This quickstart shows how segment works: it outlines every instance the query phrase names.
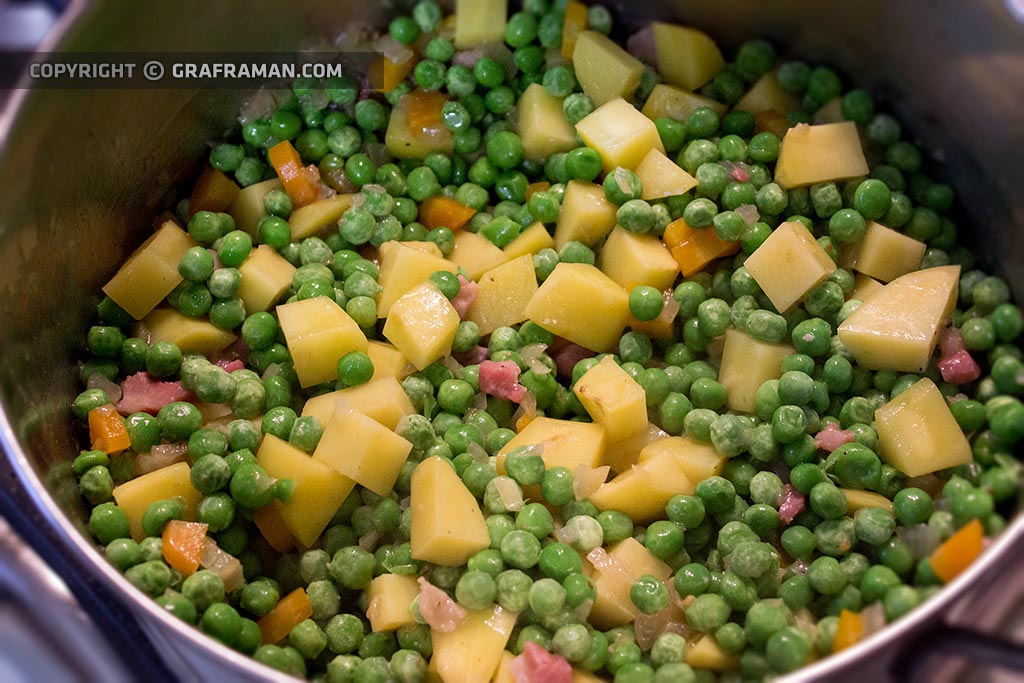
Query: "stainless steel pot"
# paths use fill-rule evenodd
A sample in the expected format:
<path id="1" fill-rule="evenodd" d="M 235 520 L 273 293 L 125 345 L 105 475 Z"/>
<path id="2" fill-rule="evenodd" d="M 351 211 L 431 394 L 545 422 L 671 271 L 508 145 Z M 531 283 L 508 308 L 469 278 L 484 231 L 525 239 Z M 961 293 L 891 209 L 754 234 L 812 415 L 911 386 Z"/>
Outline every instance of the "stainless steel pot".
<path id="1" fill-rule="evenodd" d="M 15 91 L 0 121 L 0 398 L 0 434 L 6 458 L 6 490 L 18 490 L 39 522 L 33 539 L 58 551 L 50 554 L 75 586 L 83 578 L 110 600 L 91 602 L 96 610 L 126 605 L 176 674 L 187 680 L 273 680 L 275 674 L 168 616 L 112 569 L 83 533 L 85 515 L 67 463 L 77 446 L 69 428 L 68 405 L 77 390 L 74 362 L 99 288 L 147 231 L 152 216 L 167 206 L 175 188 L 196 174 L 206 147 L 232 125 L 240 93 L 228 91 L 136 90 L 84 91 Z M 769 4 L 737 0 L 612 3 L 618 17 L 634 27 L 653 17 L 684 20 L 704 28 L 729 47 L 748 36 L 767 35 L 786 53 L 829 62 L 881 96 L 934 155 L 944 160 L 943 173 L 958 189 L 963 216 L 959 224 L 987 265 L 1009 279 L 1019 300 L 1024 293 L 1024 181 L 1024 30 L 1006 6 L 995 0 L 822 3 L 811 0 L 784 0 Z M 350 19 L 374 20 L 372 3 L 336 2 L 247 3 L 242 0 L 134 3 L 102 0 L 72 4 L 48 48 L 89 51 L 289 50 L 312 35 L 332 35 Z M 978 562 L 930 601 L 893 626 L 849 650 L 804 669 L 785 680 L 861 680 L 885 670 L 902 646 L 940 621 L 952 603 L 965 599 L 998 568 L 1019 561 L 1024 519 L 1019 515 Z"/>

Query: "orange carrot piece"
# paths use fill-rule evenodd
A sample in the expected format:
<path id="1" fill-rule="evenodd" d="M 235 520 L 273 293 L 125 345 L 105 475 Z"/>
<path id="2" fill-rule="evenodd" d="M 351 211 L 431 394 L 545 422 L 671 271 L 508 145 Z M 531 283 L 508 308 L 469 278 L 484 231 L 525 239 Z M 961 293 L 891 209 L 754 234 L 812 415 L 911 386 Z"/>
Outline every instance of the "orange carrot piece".
<path id="1" fill-rule="evenodd" d="M 838 652 L 855 644 L 863 638 L 864 632 L 863 620 L 860 613 L 843 609 L 840 613 L 834 638 L 832 649 L 833 653 Z"/>
<path id="2" fill-rule="evenodd" d="M 199 211 L 224 212 L 232 204 L 240 191 L 239 186 L 222 172 L 211 167 L 206 167 L 195 183 L 189 202 L 189 214 L 193 215 Z"/>
<path id="3" fill-rule="evenodd" d="M 436 91 L 415 90 L 406 96 L 406 114 L 408 126 L 413 135 L 422 137 L 443 126 L 442 113 L 442 108 L 447 99 L 443 93 Z"/>
<path id="4" fill-rule="evenodd" d="M 263 644 L 275 644 L 287 636 L 294 627 L 312 615 L 312 607 L 305 590 L 301 587 L 296 589 L 280 600 L 272 610 L 258 620 L 257 624 L 261 632 Z"/>
<path id="5" fill-rule="evenodd" d="M 573 0 L 567 4 L 564 17 L 563 28 L 563 39 L 561 49 L 562 54 L 565 59 L 572 59 L 573 54 L 577 39 L 579 33 L 585 30 L 587 25 L 587 8 L 583 3 Z"/>
<path id="6" fill-rule="evenodd" d="M 296 541 L 279 510 L 274 504 L 254 510 L 252 516 L 253 521 L 263 536 L 274 550 L 284 553 L 296 545 Z"/>
<path id="7" fill-rule="evenodd" d="M 715 259 L 735 254 L 739 251 L 740 246 L 738 241 L 723 241 L 718 237 L 713 228 L 695 229 L 689 226 L 681 218 L 669 224 L 663 236 L 663 240 L 677 262 L 683 275 L 688 277 L 702 270 Z"/>
<path id="8" fill-rule="evenodd" d="M 391 91 L 409 75 L 415 65 L 416 60 L 412 57 L 399 65 L 382 54 L 372 62 L 368 70 L 368 79 L 372 88 L 385 93 Z"/>
<path id="9" fill-rule="evenodd" d="M 929 558 L 933 570 L 937 577 L 945 583 L 950 582 L 973 562 L 982 552 L 984 545 L 984 530 L 980 520 L 974 519 L 956 532 L 936 549 Z"/>
<path id="10" fill-rule="evenodd" d="M 300 155 L 289 141 L 285 140 L 273 146 L 268 152 L 269 160 L 283 184 L 286 192 L 297 205 L 301 206 L 316 200 L 319 196 L 319 189 L 307 173 L 302 163 Z"/>
<path id="11" fill-rule="evenodd" d="M 92 449 L 101 450 L 109 454 L 125 450 L 132 445 L 124 421 L 111 404 L 92 409 L 88 414 L 88 420 Z"/>
<path id="12" fill-rule="evenodd" d="M 678 309 L 673 310 L 665 306 L 659 316 L 649 321 L 643 321 L 631 316 L 627 324 L 632 330 L 640 332 L 653 339 L 668 339 L 672 337 L 674 332 L 674 321 L 677 316 Z"/>
<path id="13" fill-rule="evenodd" d="M 455 231 L 462 229 L 476 213 L 476 210 L 450 198 L 442 196 L 433 196 L 421 203 L 419 211 L 419 221 L 429 230 L 443 226 Z"/>
<path id="14" fill-rule="evenodd" d="M 527 187 L 525 198 L 529 200 L 532 195 L 537 192 L 545 191 L 550 188 L 550 183 L 546 181 L 537 181 L 539 182 L 530 183 Z"/>
<path id="15" fill-rule="evenodd" d="M 172 520 L 165 526 L 162 536 L 162 550 L 164 558 L 171 567 L 184 575 L 189 576 L 197 571 L 205 542 L 208 525 L 203 523 Z"/>

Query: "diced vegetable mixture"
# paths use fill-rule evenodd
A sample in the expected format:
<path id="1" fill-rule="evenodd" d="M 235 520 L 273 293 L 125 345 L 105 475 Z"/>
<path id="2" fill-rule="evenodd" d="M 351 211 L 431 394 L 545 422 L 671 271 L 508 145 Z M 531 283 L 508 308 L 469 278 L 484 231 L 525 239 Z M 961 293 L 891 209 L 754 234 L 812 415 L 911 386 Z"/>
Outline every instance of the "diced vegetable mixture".
<path id="1" fill-rule="evenodd" d="M 90 441 L 74 461 L 93 536 L 129 581 L 175 616 L 272 668 L 326 682 L 672 683 L 757 680 L 790 671 L 854 644 L 906 614 L 962 572 L 1004 526 L 1022 486 L 1014 448 L 1024 434 L 1022 315 L 1003 280 L 980 271 L 957 237 L 951 186 L 931 179 L 921 150 L 895 119 L 828 67 L 778 59 L 771 43 L 751 39 L 727 61 L 712 39 L 696 28 L 658 21 L 618 44 L 608 9 L 572 1 L 527 0 L 509 17 L 504 0 L 458 0 L 454 16 L 423 0 L 381 34 L 355 37 L 379 55 L 367 74 L 260 93 L 244 106 L 238 135 L 212 146 L 208 166 L 190 191 L 105 286 L 80 370 L 86 388 L 73 403 Z"/>

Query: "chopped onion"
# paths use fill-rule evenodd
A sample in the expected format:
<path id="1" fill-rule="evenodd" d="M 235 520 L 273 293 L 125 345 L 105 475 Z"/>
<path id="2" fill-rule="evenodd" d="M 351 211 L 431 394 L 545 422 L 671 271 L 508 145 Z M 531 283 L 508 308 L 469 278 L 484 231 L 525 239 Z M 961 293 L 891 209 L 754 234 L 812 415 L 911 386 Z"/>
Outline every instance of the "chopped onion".
<path id="1" fill-rule="evenodd" d="M 138 455 L 135 461 L 134 470 L 139 475 L 150 473 L 179 462 L 186 460 L 188 452 L 188 446 L 184 443 L 176 443 L 172 444 L 160 444 L 153 446 L 150 451 Z"/>
<path id="2" fill-rule="evenodd" d="M 628 196 L 633 192 L 629 181 L 629 176 L 630 172 L 628 170 L 621 167 L 617 167 L 613 172 L 613 178 L 622 193 Z"/>
<path id="3" fill-rule="evenodd" d="M 795 575 L 804 575 L 808 572 L 809 566 L 807 562 L 803 560 L 796 560 L 788 566 L 788 570 Z"/>
<path id="4" fill-rule="evenodd" d="M 597 491 L 598 488 L 606 482 L 611 469 L 610 466 L 605 465 L 597 468 L 592 468 L 584 464 L 580 464 L 575 469 L 573 473 L 573 487 L 574 495 L 577 500 L 586 500 Z"/>
<path id="5" fill-rule="evenodd" d="M 496 478 L 493 481 L 500 500 L 507 511 L 516 512 L 522 509 L 524 502 L 521 489 L 515 481 L 509 478 Z"/>
<path id="6" fill-rule="evenodd" d="M 373 50 L 383 55 L 390 61 L 396 65 L 400 65 L 404 64 L 413 58 L 414 54 L 412 50 L 396 40 L 389 34 L 385 34 L 373 41 L 371 45 Z"/>
<path id="7" fill-rule="evenodd" d="M 433 629 L 443 633 L 451 633 L 467 618 L 468 614 L 467 610 L 454 602 L 449 595 L 432 584 L 425 577 L 418 577 L 420 591 L 418 595 L 418 607 L 423 620 Z"/>
<path id="8" fill-rule="evenodd" d="M 200 559 L 200 565 L 218 575 L 224 581 L 225 592 L 231 592 L 241 587 L 245 582 L 243 570 L 241 563 L 238 559 L 223 550 L 210 538 L 206 538 L 204 544 Z"/>
<path id="9" fill-rule="evenodd" d="M 655 68 L 657 67 L 657 52 L 656 54 L 652 25 L 648 25 L 647 27 L 632 35 L 627 39 L 626 48 L 629 53 L 641 61 L 646 63 Z"/>
<path id="10" fill-rule="evenodd" d="M 520 356 L 529 369 L 536 374 L 541 375 L 550 373 L 551 369 L 540 360 L 540 356 L 546 351 L 547 345 L 540 343 L 526 345 L 520 349 Z"/>
<path id="11" fill-rule="evenodd" d="M 940 544 L 941 540 L 938 531 L 928 524 L 923 523 L 907 527 L 899 527 L 896 531 L 896 536 L 907 545 L 914 559 L 917 560 L 927 556 Z"/>
<path id="12" fill-rule="evenodd" d="M 273 96 L 269 90 L 265 89 L 259 89 L 252 93 L 241 102 L 240 109 L 239 121 L 243 126 L 257 119 L 268 117 L 275 111 L 276 107 Z"/>
<path id="13" fill-rule="evenodd" d="M 344 22 L 342 31 L 335 37 L 334 44 L 337 49 L 342 52 L 355 52 L 364 51 L 367 44 L 370 30 L 369 25 L 363 22 L 353 21 L 353 22 Z"/>
<path id="14" fill-rule="evenodd" d="M 654 614 L 639 613 L 634 621 L 634 626 L 636 638 L 636 643 L 644 652 L 649 651 L 657 637 L 664 631 L 667 624 L 678 612 L 678 608 L 671 603 L 662 610 Z"/>
<path id="15" fill-rule="evenodd" d="M 87 385 L 87 389 L 100 389 L 106 394 L 112 404 L 118 403 L 122 397 L 122 390 L 119 384 L 112 382 L 111 380 L 99 373 L 94 373 L 88 378 Z"/>
<path id="16" fill-rule="evenodd" d="M 133 336 L 141 339 L 148 344 L 151 344 L 151 332 L 148 327 L 144 322 L 140 321 L 133 324 Z"/>
<path id="17" fill-rule="evenodd" d="M 482 392 L 478 392 L 474 397 L 471 407 L 480 410 L 486 410 L 487 406 L 487 395 Z"/>
<path id="18" fill-rule="evenodd" d="M 755 204 L 744 204 L 737 207 L 736 211 L 741 217 L 747 225 L 751 225 L 758 221 L 760 217 L 760 214 Z"/>
<path id="19" fill-rule="evenodd" d="M 573 611 L 575 617 L 582 622 L 586 622 L 593 606 L 594 601 L 588 598 L 578 605 Z"/>
<path id="20" fill-rule="evenodd" d="M 560 542 L 569 545 L 573 545 L 579 538 L 579 527 L 576 525 L 567 525 L 554 530 L 552 534 L 555 539 Z"/>
<path id="21" fill-rule="evenodd" d="M 487 451 L 481 445 L 474 441 L 469 441 L 467 445 L 467 452 L 475 461 L 487 461 L 489 457 Z"/>
<path id="22" fill-rule="evenodd" d="M 371 530 L 358 539 L 358 546 L 362 549 L 368 551 L 372 551 L 380 539 L 380 533 L 376 530 Z"/>
<path id="23" fill-rule="evenodd" d="M 537 415 L 537 407 L 536 396 L 530 391 L 526 391 L 520 403 L 525 415 L 532 419 Z"/>
<path id="24" fill-rule="evenodd" d="M 451 356 L 445 356 L 441 359 L 441 363 L 453 374 L 456 379 L 462 379 L 463 375 L 463 366 Z"/>
<path id="25" fill-rule="evenodd" d="M 365 145 L 365 153 L 378 167 L 390 161 L 390 156 L 384 143 L 376 142 L 370 142 Z M 386 191 L 382 187 L 381 192 Z"/>
<path id="26" fill-rule="evenodd" d="M 399 501 L 400 510 L 404 510 L 408 509 L 411 505 L 411 496 L 407 496 L 403 498 Z"/>
<path id="27" fill-rule="evenodd" d="M 882 601 L 877 601 L 863 608 L 860 613 L 863 629 L 863 639 L 885 627 L 887 623 L 885 615 Z"/>
<path id="28" fill-rule="evenodd" d="M 677 317 L 680 309 L 680 302 L 673 297 L 673 290 L 670 289 L 663 292 L 663 309 L 660 317 L 665 320 L 672 321 Z"/>

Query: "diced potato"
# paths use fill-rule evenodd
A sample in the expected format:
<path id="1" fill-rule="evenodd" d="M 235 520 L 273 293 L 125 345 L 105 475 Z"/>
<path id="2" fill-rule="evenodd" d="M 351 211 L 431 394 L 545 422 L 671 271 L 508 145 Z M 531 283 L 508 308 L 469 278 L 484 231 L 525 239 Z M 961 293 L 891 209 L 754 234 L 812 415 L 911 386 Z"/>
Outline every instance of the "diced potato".
<path id="1" fill-rule="evenodd" d="M 642 184 L 642 192 L 641 197 L 646 200 L 657 199 L 673 196 L 681 195 L 697 186 L 697 180 L 665 155 L 661 150 L 651 149 L 638 166 L 635 171 Z"/>
<path id="2" fill-rule="evenodd" d="M 664 148 L 654 122 L 639 112 L 633 105 L 621 98 L 616 98 L 605 103 L 576 124 L 576 130 L 586 145 L 596 150 L 601 155 L 603 168 L 607 172 L 618 166 L 634 170 L 652 148 L 664 152 Z"/>
<path id="3" fill-rule="evenodd" d="M 842 113 L 842 96 L 837 96 L 826 102 L 814 115 L 812 124 L 816 125 L 845 122 L 846 120 Z"/>
<path id="4" fill-rule="evenodd" d="M 532 256 L 524 255 L 490 270 L 480 277 L 477 295 L 467 312 L 466 319 L 477 323 L 481 335 L 487 335 L 498 327 L 515 325 L 526 320 L 525 308 L 538 288 Z"/>
<path id="5" fill-rule="evenodd" d="M 679 218 L 668 225 L 663 235 L 663 240 L 677 263 L 681 273 L 687 278 L 703 270 L 716 259 L 737 253 L 740 248 L 739 241 L 723 241 L 713 229 L 695 229 L 690 227 L 683 218 Z"/>
<path id="6" fill-rule="evenodd" d="M 545 248 L 553 248 L 555 244 L 552 236 L 543 223 L 537 222 L 524 230 L 503 249 L 507 259 L 512 260 L 524 255 L 533 255 Z"/>
<path id="7" fill-rule="evenodd" d="M 454 148 L 454 139 L 451 132 L 443 123 L 431 128 L 414 131 L 409 126 L 409 108 L 413 98 L 404 94 L 390 113 L 384 141 L 388 151 L 393 157 L 421 159 L 433 152 L 440 152 L 450 156 Z"/>
<path id="8" fill-rule="evenodd" d="M 526 88 L 519 100 L 517 108 L 519 118 L 518 125 L 519 134 L 522 140 L 524 155 L 527 159 L 539 162 L 556 153 L 568 151 L 576 147 L 575 130 L 566 118 L 562 106 L 562 99 L 549 94 L 540 83 L 534 83 Z"/>
<path id="9" fill-rule="evenodd" d="M 366 351 L 367 339 L 356 322 L 331 298 L 321 296 L 277 306 L 276 310 L 280 326 L 285 338 L 301 386 L 306 387 L 337 378 L 337 366 L 339 358 L 352 351 Z"/>
<path id="10" fill-rule="evenodd" d="M 893 512 L 893 503 L 889 498 L 877 493 L 866 491 L 853 489 L 841 488 L 840 490 L 844 495 L 847 501 L 847 515 L 852 515 L 860 509 L 870 507 L 880 508 Z"/>
<path id="11" fill-rule="evenodd" d="M 335 413 L 358 412 L 368 416 L 390 429 L 395 429 L 402 417 L 416 412 L 414 406 L 397 379 L 393 377 L 383 377 L 357 386 L 326 393 L 308 399 L 303 407 L 302 416 L 313 415 L 325 426 L 329 423 Z"/>
<path id="12" fill-rule="evenodd" d="M 373 632 L 392 631 L 402 626 L 416 624 L 410 608 L 412 603 L 419 593 L 420 589 L 416 576 L 385 573 L 374 578 L 366 590 L 368 605 L 366 613 Z"/>
<path id="13" fill-rule="evenodd" d="M 926 249 L 926 244 L 909 236 L 875 222 L 871 221 L 868 225 L 863 239 L 855 245 L 850 255 L 852 268 L 861 273 L 886 283 L 919 268 Z"/>
<path id="14" fill-rule="evenodd" d="M 661 22 L 653 22 L 652 25 L 658 69 L 666 83 L 679 86 L 688 90 L 694 91 L 709 82 L 726 64 L 718 47 L 710 37 L 697 29 Z"/>
<path id="15" fill-rule="evenodd" d="M 778 311 L 784 312 L 800 301 L 807 292 L 828 277 L 836 268 L 836 264 L 801 222 L 791 221 L 779 225 L 765 241 L 749 256 L 744 265 Z"/>
<path id="16" fill-rule="evenodd" d="M 714 100 L 671 85 L 660 83 L 655 86 L 641 111 L 646 116 L 652 120 L 664 117 L 684 121 L 694 109 L 706 107 L 715 111 L 720 115 L 724 115 L 727 111 L 727 106 Z"/>
<path id="17" fill-rule="evenodd" d="M 610 466 L 617 474 L 629 470 L 631 466 L 638 462 L 641 451 L 647 446 L 670 436 L 653 423 L 648 422 L 645 428 L 636 432 L 626 439 L 608 443 L 605 452 L 602 464 Z"/>
<path id="18" fill-rule="evenodd" d="M 683 472 L 694 485 L 710 477 L 719 475 L 723 469 L 728 459 L 720 454 L 711 444 L 698 441 L 687 437 L 678 436 L 661 439 L 650 444 L 643 449 L 639 456 L 639 462 L 644 465 L 648 460 L 668 452 L 675 458 Z"/>
<path id="19" fill-rule="evenodd" d="M 572 64 L 578 81 L 583 90 L 598 106 L 617 98 L 630 98 L 638 88 L 644 68 L 642 63 L 605 35 L 595 31 L 583 31 L 578 35 L 572 57 Z"/>
<path id="20" fill-rule="evenodd" d="M 644 334 L 653 340 L 668 339 L 672 338 L 675 333 L 675 322 L 678 317 L 678 310 L 672 306 L 666 305 L 655 319 L 647 321 L 641 321 L 631 315 L 627 325 L 634 331 Z M 667 291 L 662 294 L 663 298 L 672 294 Z"/>
<path id="21" fill-rule="evenodd" d="M 576 263 L 559 263 L 532 298 L 526 309 L 529 319 L 551 332 L 595 352 L 605 352 L 614 349 L 629 317 L 628 295 L 625 290 L 594 266 Z"/>
<path id="22" fill-rule="evenodd" d="M 370 381 L 387 377 L 399 379 L 403 378 L 412 372 L 407 360 L 401 352 L 389 343 L 369 339 L 366 351 L 374 366 L 374 372 Z"/>
<path id="23" fill-rule="evenodd" d="M 313 202 L 295 209 L 288 220 L 291 230 L 292 241 L 298 241 L 316 235 L 338 221 L 344 213 L 352 204 L 352 195 L 340 194 Z"/>
<path id="24" fill-rule="evenodd" d="M 266 310 L 278 302 L 291 285 L 296 268 L 269 245 L 264 244 L 256 247 L 239 268 L 241 275 L 241 284 L 237 294 L 244 304 L 247 315 Z"/>
<path id="25" fill-rule="evenodd" d="M 478 503 L 449 462 L 439 457 L 431 457 L 422 461 L 414 470 L 411 480 L 411 514 L 412 524 L 410 533 L 411 553 L 414 559 L 449 566 L 462 566 L 473 554 L 490 546 L 489 532 Z"/>
<path id="26" fill-rule="evenodd" d="M 295 483 L 292 498 L 288 504 L 277 501 L 273 503 L 296 539 L 305 547 L 312 547 L 354 487 L 355 482 L 277 437 L 267 433 L 264 437 L 256 456 L 259 463 L 273 478 L 290 479 Z"/>
<path id="27" fill-rule="evenodd" d="M 665 506 L 673 496 L 678 494 L 691 495 L 695 487 L 683 471 L 675 453 L 670 450 L 663 449 L 602 485 L 590 497 L 591 502 L 601 510 L 616 510 L 626 514 L 637 523 L 643 524 L 664 516 Z"/>
<path id="28" fill-rule="evenodd" d="M 228 211 L 234 219 L 237 228 L 246 232 L 256 237 L 259 224 L 266 215 L 264 204 L 265 197 L 271 190 L 280 190 L 283 186 L 279 178 L 275 177 L 268 180 L 253 184 L 241 189 Z"/>
<path id="29" fill-rule="evenodd" d="M 134 318 L 140 320 L 156 307 L 183 279 L 178 271 L 178 263 L 186 251 L 196 245 L 186 233 L 172 221 L 167 221 L 132 254 L 103 288 L 104 293 Z"/>
<path id="30" fill-rule="evenodd" d="M 610 560 L 616 566 L 603 569 L 595 566 L 591 577 L 595 585 L 597 596 L 590 614 L 590 619 L 594 626 L 603 630 L 613 628 L 633 621 L 639 612 L 630 599 L 630 589 L 633 583 L 642 576 L 648 574 L 662 581 L 668 580 L 672 573 L 670 567 L 653 556 L 646 548 L 633 538 L 628 538 L 611 547 L 607 553 Z"/>
<path id="31" fill-rule="evenodd" d="M 128 517 L 132 537 L 139 542 L 146 536 L 142 527 L 142 518 L 148 506 L 152 503 L 161 500 L 178 498 L 185 504 L 185 521 L 194 521 L 198 505 L 203 496 L 192 484 L 190 478 L 190 468 L 187 463 L 179 462 L 140 476 L 118 486 L 113 489 L 113 499 Z"/>
<path id="32" fill-rule="evenodd" d="M 455 30 L 454 43 L 457 48 L 462 49 L 486 43 L 502 43 L 506 24 L 507 8 L 507 0 L 455 0 Z"/>
<path id="33" fill-rule="evenodd" d="M 712 635 L 705 635 L 690 643 L 686 653 L 685 662 L 694 668 L 715 671 L 728 671 L 739 668 L 739 662 L 737 657 L 724 651 Z"/>
<path id="34" fill-rule="evenodd" d="M 460 231 L 455 235 L 454 248 L 450 256 L 451 262 L 465 271 L 467 277 L 472 280 L 477 280 L 486 272 L 508 261 L 508 256 L 497 246 L 481 234 L 464 231 Z"/>
<path id="35" fill-rule="evenodd" d="M 574 669 L 573 671 L 571 683 L 607 683 L 606 679 L 604 679 L 589 671 Z"/>
<path id="36" fill-rule="evenodd" d="M 730 328 L 726 333 L 718 381 L 726 388 L 728 396 L 727 406 L 732 410 L 747 413 L 756 413 L 755 395 L 763 382 L 781 377 L 781 362 L 790 354 L 794 353 L 794 348 L 789 344 L 761 342 L 734 328 Z"/>
<path id="37" fill-rule="evenodd" d="M 666 290 L 672 286 L 679 272 L 677 263 L 662 241 L 653 235 L 632 233 L 618 226 L 612 231 L 600 253 L 597 266 L 610 278 L 628 291 L 640 285 L 647 285 L 659 290 Z"/>
<path id="38" fill-rule="evenodd" d="M 313 457 L 378 495 L 385 496 L 389 494 L 412 447 L 411 443 L 375 420 L 357 411 L 336 412 L 325 427 L 323 435 L 314 453 Z"/>
<path id="39" fill-rule="evenodd" d="M 867 175 L 869 169 L 864 156 L 856 126 L 852 121 L 832 124 L 814 125 L 800 124 L 790 128 L 783 139 L 775 171 L 775 181 L 785 189 L 817 183 L 844 179 Z"/>
<path id="40" fill-rule="evenodd" d="M 173 343 L 183 352 L 197 352 L 207 355 L 212 355 L 230 346 L 237 338 L 235 334 L 218 328 L 207 320 L 188 317 L 176 310 L 160 308 L 151 312 L 142 321 L 143 326 L 148 330 L 150 343 L 165 341 Z"/>
<path id="41" fill-rule="evenodd" d="M 382 288 L 377 299 L 377 312 L 379 318 L 387 317 L 392 305 L 401 297 L 429 278 L 432 273 L 439 271 L 456 272 L 457 268 L 454 263 L 441 257 L 440 250 L 431 243 L 432 251 L 421 250 L 412 243 L 405 243 L 398 241 L 387 241 L 380 246 L 380 275 L 378 281 Z"/>
<path id="42" fill-rule="evenodd" d="M 511 664 L 515 657 L 513 653 L 506 650 L 502 654 L 498 666 L 490 683 L 516 683 L 514 674 L 512 672 Z"/>
<path id="43" fill-rule="evenodd" d="M 609 440 L 618 441 L 629 437 L 646 426 L 647 420 L 646 394 L 641 386 L 615 362 L 613 356 L 607 356 L 580 377 L 573 387 L 574 392 L 593 420 L 604 428 Z"/>
<path id="44" fill-rule="evenodd" d="M 591 247 L 607 236 L 616 224 L 616 207 L 606 199 L 602 187 L 592 183 L 574 180 L 567 183 L 554 236 L 554 244 L 559 250 L 569 241 L 578 241 Z"/>
<path id="45" fill-rule="evenodd" d="M 745 111 L 755 114 L 766 112 L 777 112 L 784 115 L 801 108 L 801 103 L 798 97 L 782 88 L 778 79 L 776 68 L 761 76 L 740 100 L 734 105 L 733 109 Z"/>
<path id="46" fill-rule="evenodd" d="M 383 329 L 383 335 L 419 370 L 449 354 L 461 318 L 450 302 L 431 281 L 419 285 L 400 298 L 391 308 Z"/>
<path id="47" fill-rule="evenodd" d="M 957 301 L 960 266 L 944 266 L 913 272 L 895 279 L 865 302 L 838 327 L 838 337 L 860 365 L 870 369 L 891 369 L 903 372 L 920 372 L 926 368 L 941 329 L 948 320 Z"/>
<path id="48" fill-rule="evenodd" d="M 573 470 L 581 464 L 592 468 L 601 465 L 606 443 L 605 431 L 600 425 L 552 418 L 541 416 L 534 419 L 500 450 L 498 456 L 498 466 L 500 470 L 506 454 L 519 447 L 540 444 L 544 446 L 541 456 L 547 468 L 564 467 Z"/>
<path id="49" fill-rule="evenodd" d="M 878 451 L 880 458 L 910 478 L 972 462 L 972 449 L 963 432 L 950 410 L 948 404 L 936 385 L 929 378 L 923 378 L 874 412 L 878 435 Z"/>
<path id="50" fill-rule="evenodd" d="M 490 681 L 498 666 L 516 622 L 516 613 L 507 611 L 497 605 L 487 609 L 471 611 L 466 619 L 452 633 L 443 633 L 431 629 L 433 652 L 430 666 L 435 670 L 443 683 L 479 683 Z"/>

